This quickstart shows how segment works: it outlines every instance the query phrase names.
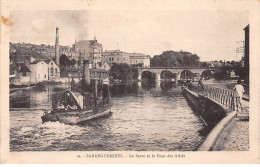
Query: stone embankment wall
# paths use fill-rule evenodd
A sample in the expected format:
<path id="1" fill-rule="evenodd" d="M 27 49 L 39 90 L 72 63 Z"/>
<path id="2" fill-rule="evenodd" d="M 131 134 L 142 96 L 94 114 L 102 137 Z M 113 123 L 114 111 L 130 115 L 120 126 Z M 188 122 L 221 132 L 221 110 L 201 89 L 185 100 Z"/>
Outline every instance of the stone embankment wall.
<path id="1" fill-rule="evenodd" d="M 224 129 L 236 115 L 236 113 L 234 110 L 233 112 L 216 101 L 202 95 L 200 95 L 184 87 L 183 92 L 183 93 L 191 107 L 195 110 L 194 111 L 198 113 L 203 120 L 207 126 L 209 126 L 213 127 L 213 128 L 207 136 L 205 140 L 202 144 L 198 149 L 200 151 L 208 151 L 213 150 L 214 147 L 219 137 Z"/>

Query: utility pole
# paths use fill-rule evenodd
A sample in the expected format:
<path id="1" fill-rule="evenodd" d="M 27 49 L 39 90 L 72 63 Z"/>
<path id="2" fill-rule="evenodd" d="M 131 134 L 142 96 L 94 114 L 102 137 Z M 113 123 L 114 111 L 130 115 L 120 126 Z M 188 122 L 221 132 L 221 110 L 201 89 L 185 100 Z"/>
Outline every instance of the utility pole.
<path id="1" fill-rule="evenodd" d="M 243 44 L 242 48 L 240 45 L 240 47 L 236 47 L 236 63 L 237 61 L 237 53 L 244 53 L 245 47 L 245 41 L 238 41 L 235 43 L 243 43 Z"/>

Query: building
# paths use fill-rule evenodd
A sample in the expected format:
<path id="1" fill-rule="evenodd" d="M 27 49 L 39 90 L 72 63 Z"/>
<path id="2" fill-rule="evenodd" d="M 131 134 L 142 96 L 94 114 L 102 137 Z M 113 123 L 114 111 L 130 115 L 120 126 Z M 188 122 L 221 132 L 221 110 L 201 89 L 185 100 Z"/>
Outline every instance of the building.
<path id="1" fill-rule="evenodd" d="M 90 79 L 94 79 L 98 80 L 101 79 L 105 82 L 109 82 L 109 75 L 107 70 L 102 69 L 98 68 L 100 69 L 89 69 L 90 77 Z M 83 68 L 73 68 L 69 70 L 67 76 L 69 78 L 69 82 L 70 81 L 74 80 L 76 83 L 83 79 Z"/>
<path id="2" fill-rule="evenodd" d="M 129 53 L 118 50 L 107 50 L 104 52 L 102 52 L 102 64 L 106 63 L 104 62 L 111 63 L 116 63 L 120 64 L 121 63 L 125 63 L 131 65 L 143 67 L 149 68 L 150 66 L 150 57 L 151 56 L 140 53 Z"/>
<path id="3" fill-rule="evenodd" d="M 49 66 L 45 61 L 41 60 L 36 60 L 30 64 L 31 76 L 31 82 L 34 83 L 46 81 L 48 81 L 48 70 Z"/>
<path id="4" fill-rule="evenodd" d="M 249 24 L 243 29 L 245 33 L 245 45 L 244 60 L 245 75 L 244 82 L 245 84 L 249 84 L 249 63 L 250 59 L 249 61 L 250 49 L 250 26 Z"/>
<path id="5" fill-rule="evenodd" d="M 108 71 L 107 71 L 103 69 L 90 69 L 90 79 L 94 79 L 97 80 L 102 79 L 103 82 L 109 82 L 109 76 Z"/>
<path id="6" fill-rule="evenodd" d="M 30 78 L 31 72 L 27 66 L 23 63 L 11 63 L 10 66 L 10 70 L 9 72 L 10 76 L 9 74 L 10 83 L 17 85 L 29 85 L 31 82 L 31 76 Z"/>
<path id="7" fill-rule="evenodd" d="M 60 76 L 60 67 L 52 60 L 47 60 L 45 61 L 48 65 L 48 80 L 51 81 L 55 81 L 59 80 Z"/>
<path id="8" fill-rule="evenodd" d="M 119 63 L 117 64 L 124 63 L 129 64 L 129 53 L 124 52 L 119 50 L 107 50 L 104 52 L 102 52 L 101 63 L 104 64 L 105 62 L 110 63 Z"/>
<path id="9" fill-rule="evenodd" d="M 75 42 L 75 50 L 80 52 L 83 60 L 89 60 L 92 65 L 92 67 L 90 66 L 92 68 L 99 68 L 101 65 L 101 56 L 103 48 L 101 44 L 97 42 L 96 38 L 95 36 L 94 40 L 81 40 L 77 42 Z"/>
<path id="10" fill-rule="evenodd" d="M 60 50 L 60 57 L 61 55 L 65 55 L 69 58 L 68 59 L 72 60 L 73 59 L 77 61 L 81 58 L 81 56 L 80 52 L 73 49 L 74 48 L 66 47 L 62 47 L 61 45 Z"/>
<path id="11" fill-rule="evenodd" d="M 150 68 L 150 57 L 151 56 L 140 53 L 131 53 L 129 57 L 130 65 L 138 66 L 139 67 Z"/>

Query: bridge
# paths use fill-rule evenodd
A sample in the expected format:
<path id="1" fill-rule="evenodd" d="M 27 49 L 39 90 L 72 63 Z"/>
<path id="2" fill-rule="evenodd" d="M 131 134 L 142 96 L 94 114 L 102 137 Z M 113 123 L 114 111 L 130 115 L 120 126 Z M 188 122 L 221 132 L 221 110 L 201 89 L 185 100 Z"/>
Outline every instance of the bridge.
<path id="1" fill-rule="evenodd" d="M 192 73 L 198 75 L 196 76 L 200 76 L 204 73 L 202 72 L 211 71 L 215 71 L 216 68 L 210 67 L 153 67 L 149 68 L 138 68 L 138 79 L 141 80 L 144 72 L 147 72 L 155 74 L 155 79 L 158 81 L 160 81 L 162 77 L 163 73 L 167 71 L 172 73 L 173 75 L 174 73 L 174 79 L 178 80 L 180 79 L 182 74 L 184 74 L 185 75 L 187 71 L 191 72 Z"/>

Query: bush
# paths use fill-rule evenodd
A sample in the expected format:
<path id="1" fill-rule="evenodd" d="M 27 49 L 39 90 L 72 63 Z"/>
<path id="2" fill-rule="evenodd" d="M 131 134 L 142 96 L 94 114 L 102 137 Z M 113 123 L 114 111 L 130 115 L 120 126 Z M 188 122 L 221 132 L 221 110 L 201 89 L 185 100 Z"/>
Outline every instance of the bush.
<path id="1" fill-rule="evenodd" d="M 36 91 L 45 91 L 46 89 L 45 83 L 39 82 L 38 84 L 37 82 L 34 88 Z"/>

